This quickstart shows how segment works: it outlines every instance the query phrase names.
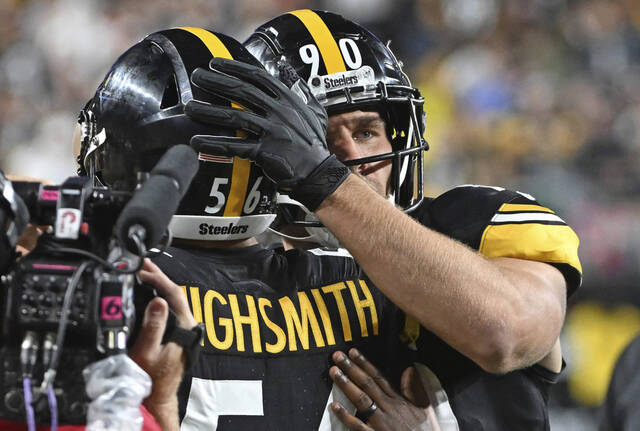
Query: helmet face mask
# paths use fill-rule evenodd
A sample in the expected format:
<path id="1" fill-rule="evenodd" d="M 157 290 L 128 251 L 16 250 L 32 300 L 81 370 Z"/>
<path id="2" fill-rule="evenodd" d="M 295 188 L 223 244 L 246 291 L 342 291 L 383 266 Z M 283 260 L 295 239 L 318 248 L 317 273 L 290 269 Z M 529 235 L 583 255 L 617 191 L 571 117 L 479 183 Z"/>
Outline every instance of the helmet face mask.
<path id="1" fill-rule="evenodd" d="M 374 35 L 363 27 L 336 14 L 323 11 L 299 10 L 281 15 L 259 27 L 244 43 L 245 47 L 259 60 L 272 75 L 279 77 L 278 63 L 283 61 L 289 63 L 301 78 L 307 82 L 312 92 L 325 108 L 329 116 L 355 110 L 379 112 L 385 122 L 387 135 L 392 147 L 392 152 L 369 157 L 343 161 L 348 167 L 389 159 L 393 162 L 389 188 L 393 201 L 398 207 L 408 212 L 416 208 L 423 199 L 423 152 L 429 148 L 423 137 L 425 128 L 423 105 L 424 101 L 418 89 L 412 86 L 401 65 L 389 48 Z"/>
<path id="2" fill-rule="evenodd" d="M 93 97 L 80 113 L 79 122 L 80 133 L 79 174 L 90 175 L 96 184 L 122 190 L 134 190 L 143 177 L 142 173 L 150 171 L 169 147 L 179 144 L 189 144 L 194 135 L 237 136 L 238 131 L 195 121 L 184 113 L 184 105 L 194 98 L 203 102 L 228 106 L 231 102 L 207 92 L 191 83 L 190 75 L 198 67 L 207 68 L 212 57 L 218 56 L 259 65 L 240 43 L 225 35 L 197 28 L 177 28 L 153 33 L 129 49 L 114 63 Z M 248 160 L 208 154 L 195 148 L 199 153 L 199 170 L 186 193 L 170 225 L 174 237 L 195 240 L 235 240 L 249 238 L 265 231 L 275 217 L 275 185 L 266 177 L 258 166 Z"/>

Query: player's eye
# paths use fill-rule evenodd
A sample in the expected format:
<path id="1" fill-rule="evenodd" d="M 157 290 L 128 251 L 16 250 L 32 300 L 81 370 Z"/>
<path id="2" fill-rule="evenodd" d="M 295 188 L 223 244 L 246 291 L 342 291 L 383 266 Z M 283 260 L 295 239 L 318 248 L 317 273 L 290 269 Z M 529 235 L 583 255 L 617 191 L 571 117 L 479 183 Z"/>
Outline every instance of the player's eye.
<path id="1" fill-rule="evenodd" d="M 356 131 L 353 135 L 354 139 L 357 140 L 366 140 L 371 138 L 374 136 L 374 132 L 370 130 L 359 130 L 361 131 Z"/>

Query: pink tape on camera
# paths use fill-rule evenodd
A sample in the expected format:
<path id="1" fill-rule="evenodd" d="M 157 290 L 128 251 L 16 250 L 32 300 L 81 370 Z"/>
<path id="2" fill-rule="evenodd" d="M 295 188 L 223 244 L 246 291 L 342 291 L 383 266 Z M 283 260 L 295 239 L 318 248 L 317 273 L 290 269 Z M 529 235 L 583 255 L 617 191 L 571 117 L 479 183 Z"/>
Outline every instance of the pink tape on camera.
<path id="1" fill-rule="evenodd" d="M 114 320 L 122 318 L 122 298 L 119 296 L 108 296 L 101 299 L 101 316 L 103 320 Z"/>
<path id="2" fill-rule="evenodd" d="M 42 190 L 40 198 L 41 200 L 50 201 L 56 201 L 58 200 L 59 192 L 58 190 Z"/>

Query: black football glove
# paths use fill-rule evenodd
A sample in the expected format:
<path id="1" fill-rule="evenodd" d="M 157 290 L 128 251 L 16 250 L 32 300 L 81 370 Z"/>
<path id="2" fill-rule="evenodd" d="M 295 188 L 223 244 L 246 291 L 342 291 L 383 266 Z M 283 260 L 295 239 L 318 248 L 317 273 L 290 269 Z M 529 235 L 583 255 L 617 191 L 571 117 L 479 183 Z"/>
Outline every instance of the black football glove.
<path id="1" fill-rule="evenodd" d="M 195 100 L 188 102 L 185 108 L 185 114 L 199 121 L 249 132 L 246 138 L 198 135 L 191 138 L 191 144 L 196 150 L 226 156 L 235 156 L 252 159 L 262 168 L 266 175 L 276 183 L 279 190 L 288 193 L 312 211 L 346 179 L 350 170 L 329 153 L 325 136 L 327 120 L 327 113 L 310 91 L 306 83 L 297 78 L 291 89 L 259 67 L 223 58 L 213 58 L 210 63 L 210 70 L 199 68 L 192 73 L 192 82 L 207 91 L 216 94 L 241 105 L 249 110 L 212 105 Z M 289 66 L 281 65 L 284 69 L 281 74 L 291 80 L 295 73 Z"/>

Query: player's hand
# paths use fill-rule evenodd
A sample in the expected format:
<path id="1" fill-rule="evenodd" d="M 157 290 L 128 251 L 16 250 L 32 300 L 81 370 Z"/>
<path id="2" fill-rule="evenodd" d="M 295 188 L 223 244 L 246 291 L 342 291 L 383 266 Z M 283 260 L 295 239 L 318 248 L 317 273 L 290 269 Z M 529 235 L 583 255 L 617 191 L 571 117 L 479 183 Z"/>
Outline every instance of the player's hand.
<path id="1" fill-rule="evenodd" d="M 26 227 L 18 239 L 16 246 L 16 252 L 18 252 L 21 257 L 25 256 L 35 248 L 39 237 L 49 226 L 38 226 L 28 223 Z M 35 182 L 50 185 L 54 184 L 50 180 L 13 174 L 7 174 L 6 177 L 10 182 Z"/>
<path id="2" fill-rule="evenodd" d="M 37 244 L 38 239 L 42 233 L 42 227 L 37 226 L 29 223 L 18 239 L 16 246 L 16 251 L 23 257 L 25 256 L 35 248 Z"/>
<path id="3" fill-rule="evenodd" d="M 176 316 L 177 323 L 181 328 L 190 329 L 197 325 L 197 322 L 192 314 L 185 296 L 183 290 L 165 275 L 159 267 L 148 258 L 144 258 L 143 268 L 139 271 L 138 275 L 141 281 L 154 287 L 160 295 L 167 301 L 169 306 Z"/>
<path id="4" fill-rule="evenodd" d="M 191 78 L 194 84 L 204 89 L 241 105 L 247 110 L 212 105 L 193 100 L 186 105 L 185 113 L 196 120 L 220 126 L 243 130 L 250 133 L 244 138 L 212 136 L 194 136 L 190 143 L 196 150 L 221 155 L 242 157 L 254 160 L 275 183 L 281 191 L 290 192 L 292 196 L 313 210 L 340 185 L 349 173 L 348 169 L 328 152 L 325 135 L 327 120 L 327 113 L 313 95 L 305 82 L 299 79 L 294 82 L 291 89 L 259 67 L 223 58 L 213 58 L 210 63 L 210 70 L 199 68 L 194 71 Z M 289 77 L 296 74 L 289 66 Z"/>
<path id="5" fill-rule="evenodd" d="M 335 383 L 356 406 L 357 410 L 355 415 L 351 414 L 339 402 L 334 402 L 330 405 L 333 411 L 340 420 L 351 431 L 413 431 L 417 430 L 426 431 L 440 430 L 432 408 L 419 407 L 413 403 L 423 403 L 427 395 L 419 393 L 409 380 L 410 374 L 405 371 L 402 381 L 402 391 L 410 397 L 406 398 L 396 392 L 390 384 L 370 362 L 357 349 L 350 349 L 348 358 L 343 352 L 337 351 L 331 356 L 337 366 L 331 367 L 329 373 Z"/>
<path id="6" fill-rule="evenodd" d="M 152 393 L 145 399 L 144 404 L 162 426 L 164 430 L 178 429 L 178 410 L 177 391 L 183 376 L 185 359 L 182 347 L 172 341 L 162 345 L 162 340 L 167 322 L 169 307 L 176 313 L 176 325 L 186 329 L 192 329 L 197 323 L 191 313 L 186 300 L 180 288 L 174 283 L 155 265 L 149 259 L 145 259 L 143 268 L 138 274 L 142 281 L 150 284 L 158 290 L 166 300 L 158 297 L 151 300 L 146 308 L 141 329 L 133 346 L 129 351 L 131 358 L 149 374 L 152 380 Z"/>

